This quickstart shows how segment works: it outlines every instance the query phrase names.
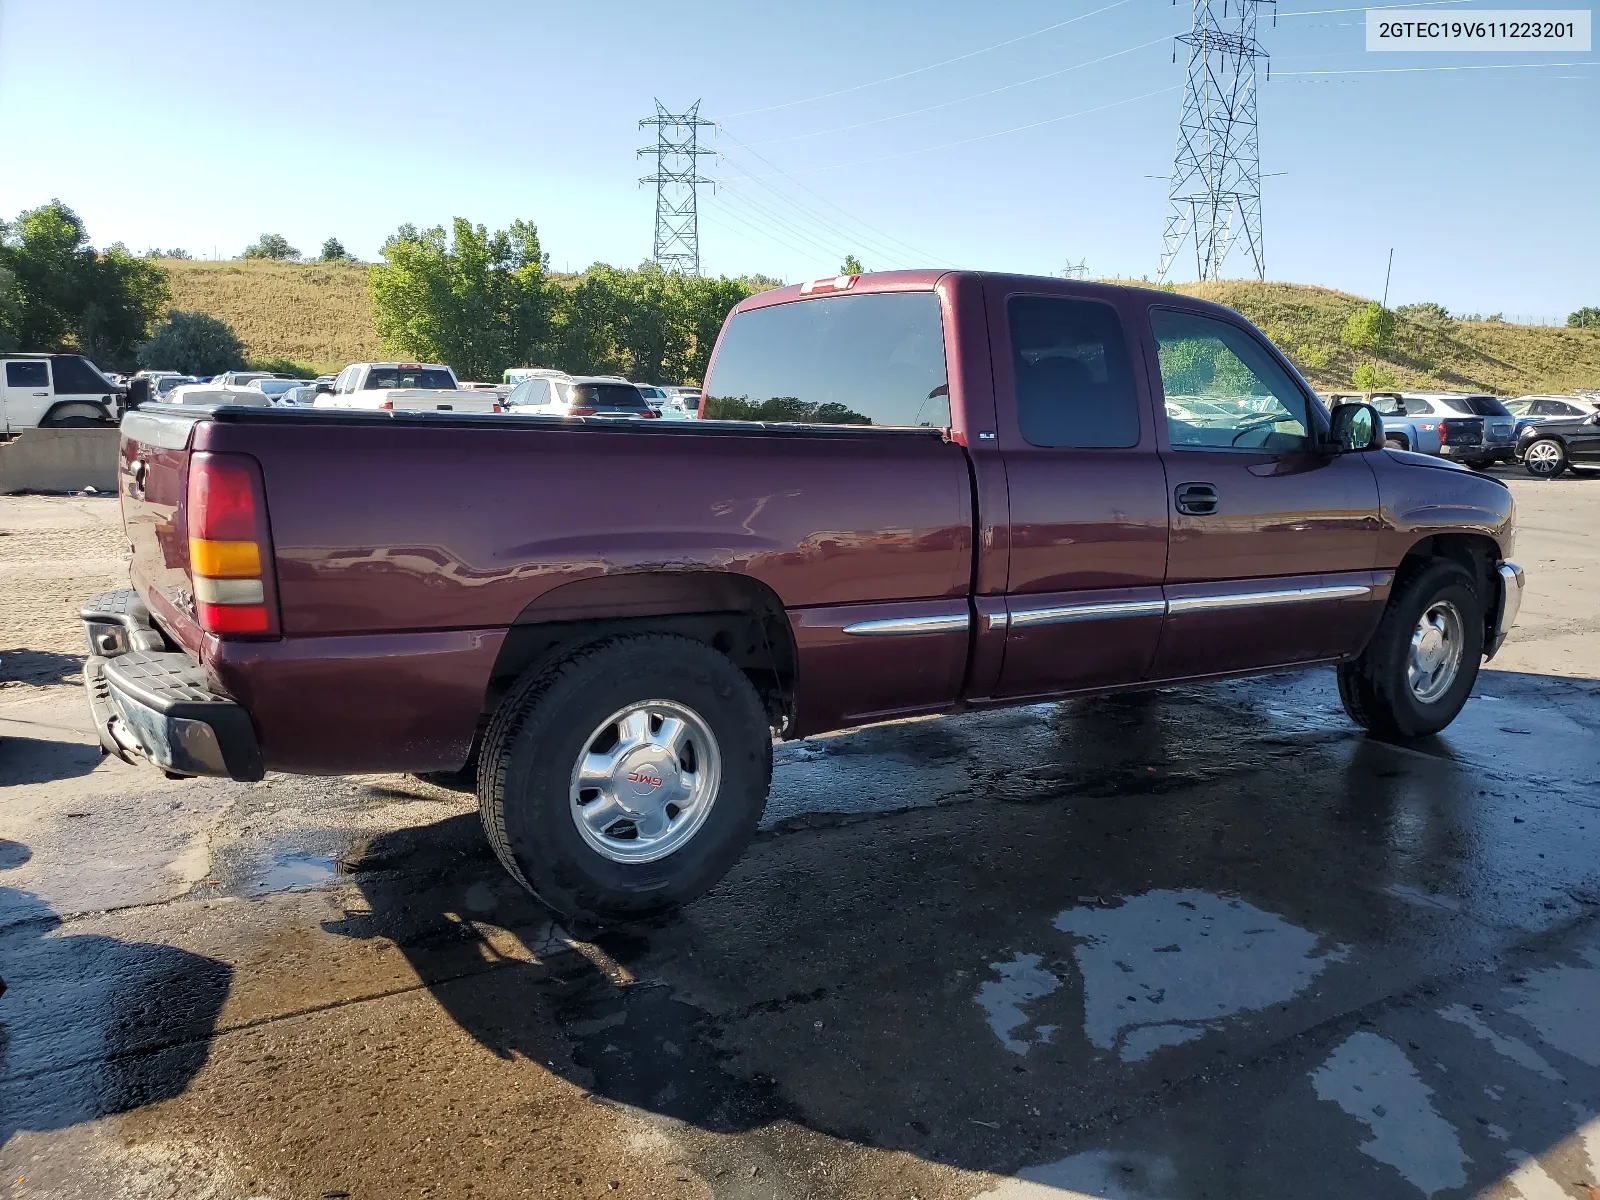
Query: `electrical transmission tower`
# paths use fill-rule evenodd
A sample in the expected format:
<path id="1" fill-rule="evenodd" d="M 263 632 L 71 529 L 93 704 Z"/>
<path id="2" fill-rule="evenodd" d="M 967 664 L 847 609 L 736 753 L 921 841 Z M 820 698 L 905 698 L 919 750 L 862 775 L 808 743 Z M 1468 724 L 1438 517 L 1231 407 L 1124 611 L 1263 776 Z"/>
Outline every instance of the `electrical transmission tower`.
<path id="1" fill-rule="evenodd" d="M 1088 278 L 1086 259 L 1081 259 L 1075 264 L 1069 258 L 1062 272 L 1062 278 L 1083 280 Z"/>
<path id="2" fill-rule="evenodd" d="M 1194 0 L 1191 30 L 1176 39 L 1188 47 L 1187 77 L 1178 139 L 1169 190 L 1169 207 L 1157 280 L 1163 280 L 1192 236 L 1199 280 L 1217 279 L 1230 248 L 1241 238 L 1251 257 L 1257 278 L 1265 279 L 1260 186 L 1257 92 L 1257 62 L 1267 57 L 1256 38 L 1259 8 L 1274 0 Z"/>
<path id="3" fill-rule="evenodd" d="M 656 171 L 639 182 L 656 184 L 655 230 L 652 259 L 664 271 L 698 276 L 700 272 L 697 201 L 697 185 L 713 182 L 697 174 L 698 157 L 716 153 L 699 145 L 699 130 L 715 123 L 698 117 L 699 100 L 682 114 L 670 114 L 659 100 L 655 100 L 656 116 L 639 121 L 640 128 L 653 125 L 657 130 L 656 145 L 638 150 L 639 157 L 654 156 Z"/>

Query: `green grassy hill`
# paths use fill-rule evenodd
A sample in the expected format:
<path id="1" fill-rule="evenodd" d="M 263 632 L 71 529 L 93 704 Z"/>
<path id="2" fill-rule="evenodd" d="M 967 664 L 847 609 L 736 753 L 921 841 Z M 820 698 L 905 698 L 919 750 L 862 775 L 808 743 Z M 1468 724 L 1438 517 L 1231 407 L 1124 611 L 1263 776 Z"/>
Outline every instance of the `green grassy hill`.
<path id="1" fill-rule="evenodd" d="M 1314 286 L 1246 281 L 1219 281 L 1178 286 L 1178 291 L 1231 307 L 1253 321 L 1293 360 L 1313 385 L 1326 390 L 1348 388 L 1357 365 L 1370 361 L 1406 390 L 1470 390 L 1510 396 L 1534 392 L 1566 392 L 1578 387 L 1600 387 L 1600 330 L 1512 325 L 1504 322 L 1448 320 L 1437 324 L 1420 324 L 1400 317 L 1392 344 L 1376 356 L 1341 344 L 1339 335 L 1351 313 L 1368 302 L 1365 298 Z"/>
<path id="2" fill-rule="evenodd" d="M 171 278 L 174 307 L 211 313 L 227 321 L 241 337 L 253 361 L 289 359 L 331 372 L 350 362 L 378 358 L 381 352 L 372 325 L 365 264 L 162 260 Z M 1545 328 L 1493 322 L 1448 321 L 1427 326 L 1401 319 L 1392 345 L 1376 357 L 1376 366 L 1406 389 L 1477 390 L 1506 395 L 1600 386 L 1600 329 Z M 1350 314 L 1367 301 L 1363 298 L 1314 286 L 1246 281 L 1180 285 L 1180 291 L 1232 307 L 1258 325 L 1291 357 L 1314 385 L 1325 390 L 1350 388 L 1352 372 L 1370 356 L 1340 343 L 1339 334 Z"/>
<path id="3" fill-rule="evenodd" d="M 337 371 L 350 362 L 381 358 L 379 343 L 373 331 L 365 264 L 301 264 L 261 260 L 214 261 L 160 260 L 170 276 L 173 308 L 210 313 L 226 321 L 240 337 L 252 362 L 287 359 L 325 371 Z"/>

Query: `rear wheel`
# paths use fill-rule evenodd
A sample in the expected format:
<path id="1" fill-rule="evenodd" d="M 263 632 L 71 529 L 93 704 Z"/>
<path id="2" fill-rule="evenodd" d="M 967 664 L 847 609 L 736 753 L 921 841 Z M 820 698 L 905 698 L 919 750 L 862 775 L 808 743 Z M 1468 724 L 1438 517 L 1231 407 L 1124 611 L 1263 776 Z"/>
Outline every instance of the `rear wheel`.
<path id="1" fill-rule="evenodd" d="M 1466 702 L 1477 676 L 1484 640 L 1484 604 L 1470 573 L 1454 561 L 1436 560 L 1398 582 L 1375 634 L 1359 658 L 1337 668 L 1340 697 L 1348 714 L 1356 723 L 1380 736 L 1410 739 L 1433 735 L 1449 725 Z"/>
<path id="2" fill-rule="evenodd" d="M 1569 464 L 1564 446 L 1555 439 L 1545 438 L 1532 442 L 1524 453 L 1524 466 L 1528 473 L 1537 477 L 1551 478 L 1560 474 Z"/>
<path id="3" fill-rule="evenodd" d="M 1494 459 L 1474 459 L 1468 460 L 1467 465 L 1473 469 L 1481 472 L 1489 470 L 1494 464 Z"/>
<path id="4" fill-rule="evenodd" d="M 1394 435 L 1386 435 L 1385 440 L 1385 444 L 1386 448 L 1404 451 L 1410 449 L 1404 438 Z"/>
<path id="5" fill-rule="evenodd" d="M 562 916 L 605 920 L 638 917 L 684 904 L 708 890 L 731 868 L 751 838 L 766 802 L 771 776 L 771 734 L 763 704 L 751 683 L 725 656 L 699 642 L 673 635 L 624 636 L 597 644 L 522 682 L 503 703 L 485 736 L 478 783 L 480 810 L 491 842 L 506 869 Z"/>

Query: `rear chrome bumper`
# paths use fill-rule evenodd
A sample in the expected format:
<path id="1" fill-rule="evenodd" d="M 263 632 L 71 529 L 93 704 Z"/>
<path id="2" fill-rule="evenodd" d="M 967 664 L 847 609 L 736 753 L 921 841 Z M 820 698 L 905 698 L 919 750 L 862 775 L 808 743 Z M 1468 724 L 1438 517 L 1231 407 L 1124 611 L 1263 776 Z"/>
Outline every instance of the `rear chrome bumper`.
<path id="1" fill-rule="evenodd" d="M 88 702 L 103 750 L 131 763 L 148 762 L 173 776 L 221 776 L 241 781 L 258 781 L 265 774 L 258 740 L 248 713 L 235 700 L 209 690 L 200 664 L 183 651 L 170 651 L 134 592 L 126 591 L 96 597 L 80 610 L 91 652 L 82 673 Z"/>
<path id="2" fill-rule="evenodd" d="M 1485 654 L 1486 659 L 1492 658 L 1503 644 L 1507 634 L 1514 625 L 1520 610 L 1525 582 L 1524 572 L 1516 563 L 1502 560 L 1497 569 L 1500 582 L 1494 629 Z"/>

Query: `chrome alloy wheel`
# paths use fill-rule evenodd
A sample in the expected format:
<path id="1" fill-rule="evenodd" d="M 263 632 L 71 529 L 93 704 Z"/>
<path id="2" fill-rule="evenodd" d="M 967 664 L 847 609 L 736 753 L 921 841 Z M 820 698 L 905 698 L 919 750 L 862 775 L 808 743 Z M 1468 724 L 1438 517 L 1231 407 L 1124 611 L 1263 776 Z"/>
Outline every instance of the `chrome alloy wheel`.
<path id="1" fill-rule="evenodd" d="M 717 741 L 703 718 L 687 706 L 668 700 L 646 700 L 628 706 L 611 715 L 587 739 L 571 774 L 571 815 L 586 844 L 607 859 L 621 863 L 645 863 L 660 860 L 685 846 L 703 825 L 717 796 L 721 762 Z"/>
<path id="2" fill-rule="evenodd" d="M 1429 606 L 1420 619 L 1413 633 L 1407 664 L 1407 682 L 1415 698 L 1423 704 L 1434 703 L 1449 690 L 1458 675 L 1462 661 L 1464 642 L 1464 626 L 1462 616 L 1450 601 L 1440 600 Z"/>
<path id="3" fill-rule="evenodd" d="M 1548 475 L 1554 473 L 1562 461 L 1562 452 L 1557 443 L 1547 440 L 1533 442 L 1526 452 L 1525 464 L 1530 471 L 1539 475 Z"/>

